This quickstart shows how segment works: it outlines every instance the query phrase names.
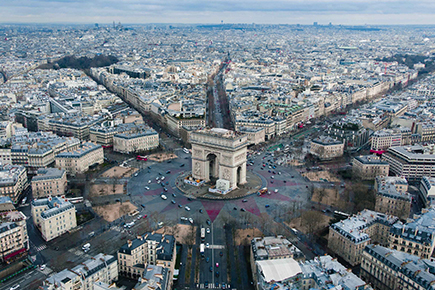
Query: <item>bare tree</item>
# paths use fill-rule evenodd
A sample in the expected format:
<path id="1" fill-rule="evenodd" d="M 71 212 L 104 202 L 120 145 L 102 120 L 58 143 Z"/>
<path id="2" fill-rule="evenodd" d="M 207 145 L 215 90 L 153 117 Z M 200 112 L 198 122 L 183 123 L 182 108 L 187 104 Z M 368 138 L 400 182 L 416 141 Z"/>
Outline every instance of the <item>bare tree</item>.
<path id="1" fill-rule="evenodd" d="M 130 207 L 126 204 L 124 204 L 119 207 L 119 212 L 120 216 L 123 216 L 129 213 L 130 211 Z"/>
<path id="2" fill-rule="evenodd" d="M 317 211 L 311 210 L 309 211 L 305 211 L 301 216 L 301 224 L 307 228 L 307 233 L 310 235 L 314 234 L 320 227 L 321 222 L 323 221 L 323 217 L 321 213 Z"/>

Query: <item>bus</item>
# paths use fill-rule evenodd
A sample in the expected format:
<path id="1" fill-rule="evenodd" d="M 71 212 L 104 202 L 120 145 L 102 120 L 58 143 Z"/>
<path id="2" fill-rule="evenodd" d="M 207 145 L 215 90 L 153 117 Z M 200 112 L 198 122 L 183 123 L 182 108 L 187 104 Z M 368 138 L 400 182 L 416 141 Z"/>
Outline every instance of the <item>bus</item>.
<path id="1" fill-rule="evenodd" d="M 350 217 L 350 214 L 339 211 L 334 211 L 334 217 L 338 218 L 345 219 Z"/>
<path id="2" fill-rule="evenodd" d="M 83 202 L 84 198 L 82 197 L 76 197 L 74 198 L 68 198 L 68 201 L 74 204 L 75 203 L 79 203 Z"/>
<path id="3" fill-rule="evenodd" d="M 201 228 L 201 239 L 203 243 L 205 239 L 205 228 Z"/>
<path id="4" fill-rule="evenodd" d="M 137 161 L 147 161 L 148 156 L 144 156 L 138 155 L 136 158 Z"/>

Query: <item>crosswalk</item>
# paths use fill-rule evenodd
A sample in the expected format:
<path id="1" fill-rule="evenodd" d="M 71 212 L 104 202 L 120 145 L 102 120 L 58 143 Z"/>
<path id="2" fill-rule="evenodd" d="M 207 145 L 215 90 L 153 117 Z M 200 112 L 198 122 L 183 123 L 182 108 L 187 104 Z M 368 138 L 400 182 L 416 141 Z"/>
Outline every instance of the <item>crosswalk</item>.
<path id="1" fill-rule="evenodd" d="M 222 284 L 220 284 L 217 286 L 214 284 L 209 283 L 207 288 L 204 286 L 206 285 L 202 283 L 201 285 L 200 283 L 200 289 L 229 289 L 231 288 L 224 287 L 226 288 L 222 288 Z"/>
<path id="2" fill-rule="evenodd" d="M 47 248 L 47 245 L 43 244 L 43 245 L 36 247 L 36 249 L 38 252 L 43 250 Z"/>

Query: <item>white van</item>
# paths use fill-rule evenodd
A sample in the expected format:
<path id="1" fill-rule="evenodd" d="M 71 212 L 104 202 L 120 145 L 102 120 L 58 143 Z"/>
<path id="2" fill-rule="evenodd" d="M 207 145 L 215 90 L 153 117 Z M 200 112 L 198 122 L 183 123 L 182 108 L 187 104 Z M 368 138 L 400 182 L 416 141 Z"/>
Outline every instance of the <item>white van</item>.
<path id="1" fill-rule="evenodd" d="M 90 249 L 91 245 L 92 244 L 88 243 L 84 245 L 83 244 L 82 249 L 84 251 L 86 251 Z"/>

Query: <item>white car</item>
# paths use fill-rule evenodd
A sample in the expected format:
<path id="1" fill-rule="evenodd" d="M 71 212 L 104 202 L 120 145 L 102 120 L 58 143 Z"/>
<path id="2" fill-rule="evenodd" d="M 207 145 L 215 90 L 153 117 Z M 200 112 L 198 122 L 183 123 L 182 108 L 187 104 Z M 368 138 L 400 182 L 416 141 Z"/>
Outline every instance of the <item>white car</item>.
<path id="1" fill-rule="evenodd" d="M 19 288 L 21 286 L 18 284 L 9 288 L 11 289 L 9 290 L 15 290 Z"/>
<path id="2" fill-rule="evenodd" d="M 281 175 L 281 172 L 278 172 L 279 175 Z"/>
<path id="3" fill-rule="evenodd" d="M 46 267 L 46 265 L 44 264 L 40 266 L 40 270 L 43 271 Z"/>
<path id="4" fill-rule="evenodd" d="M 159 180 L 159 177 L 156 177 L 156 181 Z"/>
<path id="5" fill-rule="evenodd" d="M 181 217 L 179 218 L 183 221 L 187 221 L 188 219 L 185 217 Z"/>
<path id="6" fill-rule="evenodd" d="M 208 235 L 210 232 L 210 228 L 207 228 L 206 231 Z"/>
<path id="7" fill-rule="evenodd" d="M 138 175 L 138 173 L 135 173 L 134 176 L 137 177 Z"/>
<path id="8" fill-rule="evenodd" d="M 278 189 L 275 189 L 275 193 L 279 192 L 278 191 Z"/>
<path id="9" fill-rule="evenodd" d="M 164 195 L 161 195 L 161 197 L 164 201 L 165 200 L 168 198 Z"/>
<path id="10" fill-rule="evenodd" d="M 210 247 L 209 243 L 206 243 L 206 248 L 209 248 Z"/>
<path id="11" fill-rule="evenodd" d="M 149 184 L 153 181 L 149 180 L 148 183 Z"/>
<path id="12" fill-rule="evenodd" d="M 190 218 L 188 219 L 191 224 L 195 223 L 194 222 L 192 218 Z"/>
<path id="13" fill-rule="evenodd" d="M 274 179 L 274 176 L 272 174 L 271 179 Z"/>
<path id="14" fill-rule="evenodd" d="M 190 211 L 190 207 L 186 206 L 185 205 L 185 210 Z"/>
<path id="15" fill-rule="evenodd" d="M 165 178 L 165 176 L 162 176 L 161 180 L 163 181 Z"/>
<path id="16" fill-rule="evenodd" d="M 147 190 L 151 189 L 147 186 L 145 186 L 145 189 Z"/>

